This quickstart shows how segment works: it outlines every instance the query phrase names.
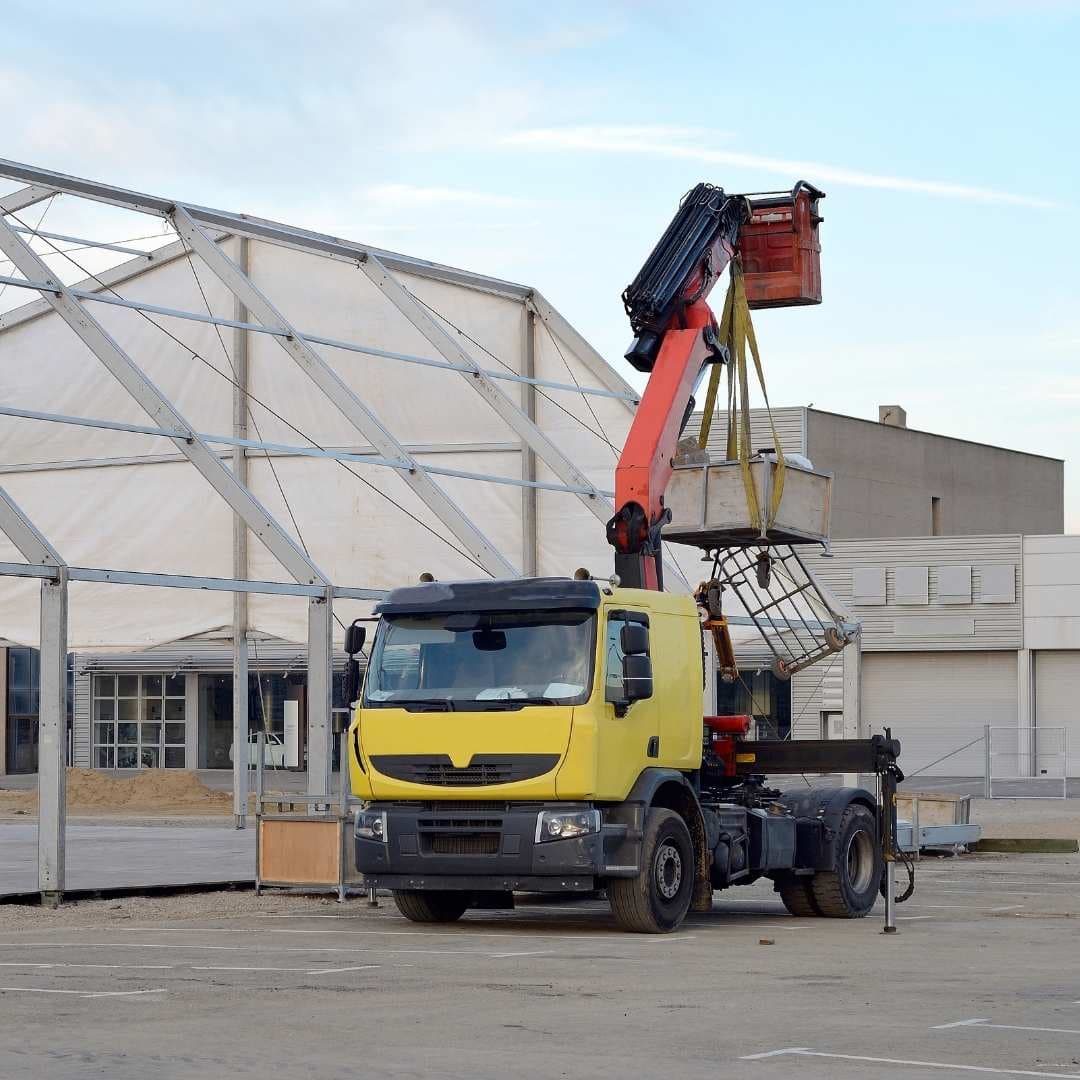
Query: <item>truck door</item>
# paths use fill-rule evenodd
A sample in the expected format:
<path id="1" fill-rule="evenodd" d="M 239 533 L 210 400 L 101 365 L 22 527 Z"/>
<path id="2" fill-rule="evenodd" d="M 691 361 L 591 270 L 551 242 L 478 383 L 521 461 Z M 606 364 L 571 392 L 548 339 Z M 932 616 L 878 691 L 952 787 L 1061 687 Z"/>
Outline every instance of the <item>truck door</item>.
<path id="1" fill-rule="evenodd" d="M 622 629 L 628 623 L 648 625 L 649 617 L 645 612 L 617 609 L 610 612 L 603 630 L 603 650 L 602 655 L 605 702 L 603 726 L 598 764 L 598 787 L 609 797 L 623 797 L 636 780 L 642 768 L 658 763 L 660 748 L 660 711 L 657 697 L 637 701 L 628 708 L 619 705 L 624 695 Z"/>

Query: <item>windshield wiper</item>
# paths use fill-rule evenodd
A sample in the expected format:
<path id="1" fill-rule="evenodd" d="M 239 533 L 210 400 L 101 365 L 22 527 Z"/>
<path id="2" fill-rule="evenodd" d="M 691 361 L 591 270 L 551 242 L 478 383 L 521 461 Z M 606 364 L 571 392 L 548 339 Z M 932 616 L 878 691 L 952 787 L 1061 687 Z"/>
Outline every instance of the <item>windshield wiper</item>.
<path id="1" fill-rule="evenodd" d="M 368 706 L 373 705 L 377 707 L 403 707 L 412 711 L 455 711 L 456 706 L 452 700 L 446 699 L 387 699 L 383 701 L 364 703 Z"/>

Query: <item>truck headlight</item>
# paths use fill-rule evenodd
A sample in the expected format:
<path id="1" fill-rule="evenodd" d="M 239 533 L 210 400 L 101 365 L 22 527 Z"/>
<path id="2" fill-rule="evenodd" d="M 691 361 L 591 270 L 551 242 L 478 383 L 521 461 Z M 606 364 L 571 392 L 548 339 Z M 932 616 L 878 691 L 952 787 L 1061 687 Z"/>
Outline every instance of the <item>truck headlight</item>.
<path id="1" fill-rule="evenodd" d="M 355 826 L 355 836 L 363 839 L 379 841 L 384 843 L 388 842 L 387 816 L 385 812 L 370 811 L 360 809 L 356 810 Z"/>
<path id="2" fill-rule="evenodd" d="M 542 811 L 538 814 L 535 839 L 537 843 L 578 837 L 600 832 L 601 816 L 599 810 L 571 810 L 569 811 Z"/>

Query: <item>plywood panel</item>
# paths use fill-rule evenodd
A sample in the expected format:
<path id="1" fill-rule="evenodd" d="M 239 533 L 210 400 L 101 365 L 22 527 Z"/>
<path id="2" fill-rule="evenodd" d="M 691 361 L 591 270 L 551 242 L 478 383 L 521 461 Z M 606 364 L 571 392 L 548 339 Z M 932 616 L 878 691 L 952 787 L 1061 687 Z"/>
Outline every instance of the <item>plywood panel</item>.
<path id="1" fill-rule="evenodd" d="M 260 879 L 277 883 L 316 884 L 336 885 L 339 881 L 341 852 L 340 833 L 340 822 L 336 820 L 303 820 L 263 818 L 260 823 Z"/>

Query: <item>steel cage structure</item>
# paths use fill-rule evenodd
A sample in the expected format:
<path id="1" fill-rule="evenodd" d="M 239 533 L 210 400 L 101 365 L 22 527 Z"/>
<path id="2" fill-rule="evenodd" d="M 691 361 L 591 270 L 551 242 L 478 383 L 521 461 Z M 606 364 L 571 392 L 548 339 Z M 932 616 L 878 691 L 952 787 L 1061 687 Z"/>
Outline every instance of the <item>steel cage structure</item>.
<path id="1" fill-rule="evenodd" d="M 572 494 L 602 523 L 614 512 L 610 492 L 597 487 L 536 423 L 532 395 L 539 389 L 613 399 L 632 412 L 639 397 L 538 292 L 526 287 L 267 220 L 144 194 L 0 159 L 0 178 L 27 185 L 0 199 L 0 252 L 20 276 L 0 275 L 0 284 L 38 292 L 42 312 L 55 312 L 150 419 L 146 424 L 101 420 L 11 406 L 0 407 L 0 416 L 157 436 L 171 444 L 177 460 L 186 459 L 230 508 L 234 522 L 234 577 L 209 577 L 69 565 L 7 493 L 0 487 L 0 528 L 27 562 L 0 562 L 0 576 L 40 580 L 41 704 L 39 718 L 39 886 L 44 902 L 60 902 L 65 886 L 66 673 L 69 581 L 83 581 L 229 592 L 234 595 L 234 746 L 247 743 L 246 596 L 263 593 L 308 599 L 308 794 L 330 791 L 332 640 L 335 598 L 376 600 L 384 590 L 335 584 L 247 486 L 246 455 L 252 451 L 359 462 L 393 469 L 478 567 L 493 577 L 518 576 L 515 564 L 486 537 L 438 481 L 442 476 L 521 488 L 523 530 L 535 527 L 538 490 Z M 101 303 L 270 336 L 365 441 L 364 450 L 307 447 L 198 431 L 90 310 Z M 421 461 L 323 357 L 321 346 L 456 372 L 521 441 L 522 476 L 510 477 L 446 468 Z M 321 256 L 354 265 L 439 355 L 428 358 L 320 335 L 296 328 L 222 247 L 221 239 L 232 236 Z M 600 385 L 586 386 L 536 378 L 531 368 L 522 374 L 487 369 L 404 287 L 397 272 L 462 286 L 520 303 L 530 329 L 538 323 L 571 347 Z M 229 319 L 109 295 L 110 285 L 135 274 L 126 263 L 93 277 L 98 289 L 66 285 L 28 241 L 34 238 L 70 242 L 131 255 L 140 268 L 180 256 L 200 261 L 235 300 L 237 318 Z M 151 252 L 60 233 L 39 232 L 7 217 L 57 195 L 91 200 L 169 221 L 180 240 Z M 293 581 L 252 580 L 246 573 L 246 535 L 254 535 Z M 234 754 L 234 814 L 237 827 L 243 827 L 247 810 L 247 761 Z M 506 383 L 526 386 L 525 403 L 520 406 L 501 389 Z M 542 462 L 556 479 L 537 479 L 536 462 Z M 536 573 L 535 558 L 525 556 L 521 573 Z M 686 584 L 677 566 L 669 563 L 674 578 Z"/>

